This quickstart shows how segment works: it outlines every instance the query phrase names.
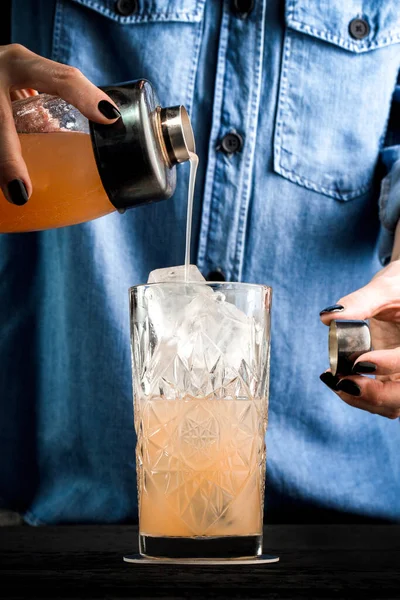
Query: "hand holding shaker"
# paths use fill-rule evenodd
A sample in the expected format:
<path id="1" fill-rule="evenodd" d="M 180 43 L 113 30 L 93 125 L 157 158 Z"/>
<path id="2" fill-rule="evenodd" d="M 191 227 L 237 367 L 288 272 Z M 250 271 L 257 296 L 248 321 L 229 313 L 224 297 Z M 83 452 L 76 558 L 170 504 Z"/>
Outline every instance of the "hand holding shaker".
<path id="1" fill-rule="evenodd" d="M 184 106 L 161 108 L 155 90 L 147 80 L 139 80 L 102 88 L 113 100 L 122 114 L 116 122 L 106 125 L 89 122 L 77 109 L 60 98 L 43 94 L 13 102 L 13 114 L 23 153 L 32 180 L 33 192 L 28 202 L 22 206 L 13 205 L 0 195 L 0 233 L 31 231 L 67 226 L 97 218 L 117 210 L 122 213 L 128 208 L 170 198 L 176 187 L 176 164 L 189 160 L 189 152 L 194 151 L 194 139 L 189 117 Z"/>

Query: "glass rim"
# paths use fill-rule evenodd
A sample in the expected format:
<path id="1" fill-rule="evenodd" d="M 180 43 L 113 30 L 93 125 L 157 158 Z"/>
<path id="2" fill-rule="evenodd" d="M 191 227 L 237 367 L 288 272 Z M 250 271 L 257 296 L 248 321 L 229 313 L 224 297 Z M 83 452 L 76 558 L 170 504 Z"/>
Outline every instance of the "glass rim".
<path id="1" fill-rule="evenodd" d="M 186 284 L 195 285 L 206 285 L 211 286 L 215 285 L 224 286 L 229 286 L 229 285 L 262 290 L 272 292 L 273 288 L 270 286 L 262 284 L 249 283 L 241 282 L 217 281 L 206 281 L 202 282 L 198 281 L 169 281 L 171 282 L 166 281 L 162 282 L 144 283 L 132 286 L 128 288 L 129 293 L 131 293 L 135 290 L 148 287 L 170 285 L 179 285 L 181 286 Z"/>

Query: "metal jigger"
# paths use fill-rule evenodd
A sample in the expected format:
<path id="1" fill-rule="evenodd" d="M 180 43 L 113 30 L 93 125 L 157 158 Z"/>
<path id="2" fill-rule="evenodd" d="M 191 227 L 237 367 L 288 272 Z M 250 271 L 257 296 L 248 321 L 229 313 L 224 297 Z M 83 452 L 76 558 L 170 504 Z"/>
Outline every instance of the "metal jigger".
<path id="1" fill-rule="evenodd" d="M 358 320 L 334 320 L 330 322 L 329 335 L 329 358 L 331 371 L 333 375 L 339 374 L 344 375 L 348 375 L 352 373 L 352 367 L 359 356 L 371 350 L 371 337 L 369 327 L 366 321 Z"/>

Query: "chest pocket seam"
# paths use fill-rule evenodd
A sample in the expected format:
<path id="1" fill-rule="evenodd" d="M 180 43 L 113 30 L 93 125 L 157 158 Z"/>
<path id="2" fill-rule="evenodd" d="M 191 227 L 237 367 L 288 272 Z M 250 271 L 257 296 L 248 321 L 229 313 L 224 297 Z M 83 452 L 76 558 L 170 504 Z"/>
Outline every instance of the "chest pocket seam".
<path id="1" fill-rule="evenodd" d="M 301 44 L 318 44 L 331 47 L 338 53 L 343 52 L 347 55 L 354 56 L 369 54 L 378 49 L 400 40 L 400 19 L 399 23 L 399 33 L 384 34 L 376 35 L 376 39 L 363 44 L 358 40 L 346 42 L 343 37 L 332 34 L 328 27 L 324 30 L 299 21 L 294 18 L 294 9 L 296 4 L 306 6 L 311 0 L 292 0 L 287 4 L 286 17 L 287 25 L 284 38 L 280 79 L 275 127 L 274 144 L 274 171 L 294 183 L 333 198 L 344 201 L 358 197 L 370 190 L 373 184 L 372 179 L 352 189 L 346 189 L 337 181 L 330 181 L 328 186 L 318 182 L 318 175 L 313 181 L 312 165 L 308 164 L 305 168 L 301 168 L 305 163 L 306 159 L 302 158 L 300 153 L 291 152 L 290 141 L 296 138 L 297 128 L 302 126 L 301 119 L 299 124 L 294 113 L 293 104 L 298 100 L 291 91 L 294 85 L 289 70 L 294 68 L 291 64 L 292 58 L 292 45 L 302 37 Z M 382 145 L 389 115 L 386 114 L 379 141 L 379 149 Z M 392 92 L 395 87 L 397 74 L 395 73 L 393 79 Z M 313 113 L 308 118 L 313 120 Z M 288 145 L 284 140 L 290 140 Z M 309 21 L 313 21 L 312 14 Z"/>
<path id="2" fill-rule="evenodd" d="M 276 123 L 274 141 L 274 170 L 288 179 L 293 182 L 316 192 L 321 192 L 326 195 L 337 199 L 348 200 L 359 196 L 366 192 L 371 188 L 370 184 L 361 187 L 351 193 L 344 194 L 332 190 L 322 185 L 316 183 L 292 170 L 284 168 L 281 163 L 281 153 L 283 141 L 283 136 L 282 132 L 284 121 L 284 109 L 287 105 L 288 87 L 287 67 L 289 63 L 291 48 L 291 36 L 285 35 L 283 64 L 284 62 L 285 66 L 282 70 Z"/>

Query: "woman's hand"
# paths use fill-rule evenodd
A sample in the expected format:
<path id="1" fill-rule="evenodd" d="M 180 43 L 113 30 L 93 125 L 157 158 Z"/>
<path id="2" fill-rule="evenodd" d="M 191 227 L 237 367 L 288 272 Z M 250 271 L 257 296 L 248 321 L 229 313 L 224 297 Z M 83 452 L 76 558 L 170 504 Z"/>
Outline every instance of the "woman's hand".
<path id="1" fill-rule="evenodd" d="M 329 371 L 321 375 L 321 380 L 340 396 L 349 405 L 393 419 L 400 418 L 400 260 L 395 260 L 376 275 L 369 284 L 357 291 L 338 300 L 338 304 L 321 311 L 321 319 L 326 326 L 334 319 L 369 319 L 373 350 L 359 357 L 353 368 L 355 375 L 350 377 L 333 376 Z M 377 378 L 364 377 L 359 374 L 374 374 Z"/>
<path id="2" fill-rule="evenodd" d="M 26 165 L 22 157 L 20 143 L 14 124 L 11 101 L 33 95 L 35 90 L 59 96 L 79 109 L 88 119 L 105 124 L 113 122 L 120 116 L 118 109 L 108 96 L 94 85 L 76 68 L 57 63 L 39 56 L 17 44 L 0 46 L 0 186 L 6 198 L 11 202 L 18 204 L 26 202 L 32 192 L 32 186 Z"/>

